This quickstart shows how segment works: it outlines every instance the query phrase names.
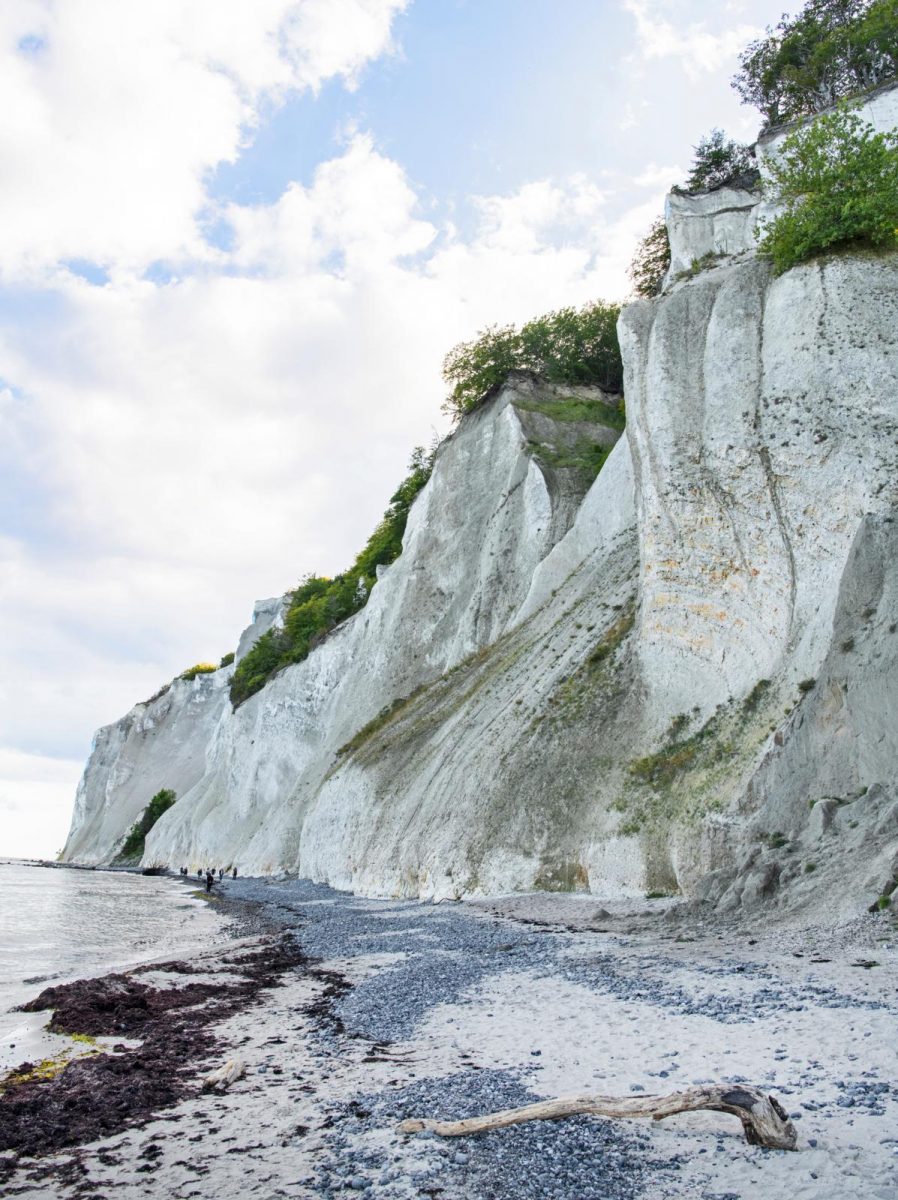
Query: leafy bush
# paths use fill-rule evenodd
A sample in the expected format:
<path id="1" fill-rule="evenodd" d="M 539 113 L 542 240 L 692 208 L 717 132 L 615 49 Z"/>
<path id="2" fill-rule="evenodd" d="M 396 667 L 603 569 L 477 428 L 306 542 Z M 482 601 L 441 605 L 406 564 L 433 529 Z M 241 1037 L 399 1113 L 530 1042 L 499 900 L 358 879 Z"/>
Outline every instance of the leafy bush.
<path id="1" fill-rule="evenodd" d="M 725 186 L 746 187 L 754 186 L 760 178 L 753 152 L 748 146 L 726 138 L 722 130 L 714 128 L 709 136 L 702 138 L 694 150 L 694 158 L 684 190 L 690 193 L 711 190 Z"/>
<path id="2" fill-rule="evenodd" d="M 638 245 L 628 270 L 635 294 L 643 298 L 652 298 L 659 293 L 665 275 L 670 267 L 671 255 L 667 226 L 663 218 L 659 218 L 653 224 L 647 234 Z"/>
<path id="3" fill-rule="evenodd" d="M 520 336 L 513 325 L 503 327 L 491 326 L 480 332 L 474 340 L 456 345 L 445 357 L 442 370 L 445 383 L 452 385 L 452 390 L 442 405 L 443 412 L 458 417 L 474 408 L 504 382 L 510 372 L 521 367 Z"/>
<path id="4" fill-rule="evenodd" d="M 189 681 L 194 680 L 198 675 L 212 673 L 220 669 L 214 664 L 206 662 L 202 662 L 194 665 L 181 673 L 178 678 Z"/>
<path id="5" fill-rule="evenodd" d="M 227 667 L 233 663 L 235 658 L 235 652 L 229 652 L 221 658 L 219 666 L 221 668 Z"/>
<path id="6" fill-rule="evenodd" d="M 176 793 L 170 789 L 162 789 L 153 796 L 139 820 L 132 826 L 118 855 L 118 861 L 140 860 L 144 852 L 146 836 L 158 820 L 176 801 Z"/>
<path id="7" fill-rule="evenodd" d="M 740 58 L 741 69 L 731 82 L 745 103 L 756 105 L 770 125 L 811 114 L 880 84 L 898 73 L 898 0 L 810 0 L 797 17 L 784 16 L 775 28 L 767 27 L 767 36 L 750 43 Z"/>
<path id="8" fill-rule="evenodd" d="M 783 213 L 764 226 L 760 243 L 761 252 L 770 256 L 778 274 L 818 253 L 840 246 L 863 245 L 888 248 L 898 246 L 898 132 L 877 133 L 854 112 L 844 107 L 793 132 L 783 142 L 781 153 L 770 163 L 770 179 L 764 190 L 785 207 Z"/>
<path id="9" fill-rule="evenodd" d="M 443 411 L 457 418 L 482 404 L 513 370 L 533 371 L 554 382 L 595 385 L 612 392 L 621 390 L 623 371 L 616 330 L 620 306 L 597 301 L 580 309 L 564 308 L 527 322 L 519 331 L 513 325 L 489 327 L 471 341 L 458 344 L 447 354 L 443 364 L 443 378 L 453 388 L 443 404 Z"/>
<path id="10" fill-rule="evenodd" d="M 272 629 L 260 637 L 236 667 L 230 686 L 230 697 L 235 706 L 262 688 L 273 674 L 289 664 L 300 662 L 338 624 L 365 606 L 377 579 L 377 567 L 391 564 L 401 554 L 403 537 L 411 505 L 430 477 L 436 452 L 418 447 L 412 452 L 407 475 L 391 498 L 388 509 L 350 568 L 334 578 L 307 575 L 292 594 L 283 628 Z"/>

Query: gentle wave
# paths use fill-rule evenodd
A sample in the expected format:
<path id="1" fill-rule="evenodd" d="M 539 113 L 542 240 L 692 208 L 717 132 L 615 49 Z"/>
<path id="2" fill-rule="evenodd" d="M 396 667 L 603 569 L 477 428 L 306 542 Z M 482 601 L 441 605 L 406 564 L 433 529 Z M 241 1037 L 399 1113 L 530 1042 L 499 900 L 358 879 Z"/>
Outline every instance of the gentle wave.
<path id="1" fill-rule="evenodd" d="M 183 884 L 175 880 L 127 873 L 52 869 L 12 862 L 0 864 L 0 1041 L 13 1026 L 12 1007 L 28 999 L 45 986 L 73 978 L 97 975 L 163 957 L 187 957 L 226 939 L 225 924 L 204 901 L 193 898 Z"/>

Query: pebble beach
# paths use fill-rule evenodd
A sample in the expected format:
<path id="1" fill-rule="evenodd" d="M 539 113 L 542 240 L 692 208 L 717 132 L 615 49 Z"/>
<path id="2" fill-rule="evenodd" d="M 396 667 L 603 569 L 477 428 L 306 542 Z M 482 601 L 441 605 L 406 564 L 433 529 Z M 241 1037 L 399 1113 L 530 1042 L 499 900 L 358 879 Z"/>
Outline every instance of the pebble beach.
<path id="1" fill-rule="evenodd" d="M 818 1200 L 836 1196 L 898 1200 L 898 956 L 895 924 L 885 913 L 843 927 L 765 929 L 706 927 L 700 913 L 664 900 L 602 904 L 595 897 L 541 894 L 462 904 L 367 900 L 302 881 L 237 879 L 218 886 L 210 905 L 221 921 L 215 947 L 187 962 L 164 961 L 43 997 L 57 1006 L 55 1021 L 93 1022 L 103 1050 L 76 1061 L 56 1080 L 8 1088 L 0 1101 L 0 1127 L 7 1139 L 0 1161 L 5 1195 L 200 1197 L 220 1189 L 256 1197 L 464 1197 L 468 1200 L 617 1200 L 624 1197 L 689 1197 L 730 1200 L 762 1194 Z M 749 1147 L 735 1117 L 711 1112 L 683 1114 L 661 1122 L 577 1117 L 456 1138 L 399 1133 L 398 1122 L 411 1117 L 461 1118 L 568 1094 L 664 1094 L 707 1082 L 746 1083 L 771 1091 L 800 1131 L 796 1153 Z M 137 1096 L 137 1079 L 164 1076 L 168 1089 L 148 1089 L 145 1103 L 99 1113 L 106 1126 L 66 1124 L 61 1088 L 95 1094 L 100 1070 L 103 1095 Z M 58 1104 L 44 1145 L 9 1145 L 12 1102 L 28 1103 L 31 1122 L 47 1113 L 54 1087 Z M 239 1061 L 245 1073 L 222 1094 L 202 1090 L 203 1076 L 229 1059 Z"/>

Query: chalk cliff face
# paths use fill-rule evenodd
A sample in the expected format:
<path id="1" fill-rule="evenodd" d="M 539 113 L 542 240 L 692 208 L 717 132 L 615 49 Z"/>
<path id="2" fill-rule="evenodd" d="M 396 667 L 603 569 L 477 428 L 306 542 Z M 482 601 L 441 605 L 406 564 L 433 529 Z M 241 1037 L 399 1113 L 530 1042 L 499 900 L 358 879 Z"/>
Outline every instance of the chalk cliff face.
<path id="1" fill-rule="evenodd" d="M 842 255 L 802 266 L 777 279 L 750 248 L 758 196 L 715 194 L 672 202 L 668 214 L 675 263 L 717 255 L 707 269 L 670 282 L 663 296 L 625 308 L 619 330 L 624 357 L 627 427 L 594 483 L 585 474 L 584 447 L 616 442 L 613 403 L 581 389 L 579 400 L 609 403 L 606 419 L 571 423 L 570 390 L 515 376 L 440 448 L 432 478 L 412 508 L 401 557 L 383 574 L 364 609 L 234 712 L 226 699 L 227 671 L 182 685 L 100 733 L 78 795 L 67 858 L 107 860 L 153 791 L 168 785 L 181 796 L 147 837 L 147 862 L 238 864 L 242 872 L 289 870 L 367 893 L 439 897 L 527 888 L 587 888 L 607 896 L 675 888 L 728 910 L 771 900 L 787 911 L 834 889 L 846 914 L 868 905 L 898 878 L 898 729 L 892 719 L 898 649 L 898 525 L 898 256 Z M 239 645 L 243 653 L 282 610 L 266 601 Z"/>
<path id="2" fill-rule="evenodd" d="M 155 792 L 167 786 L 180 795 L 190 790 L 203 776 L 206 765 L 206 750 L 212 733 L 228 707 L 228 671 L 199 675 L 192 681 L 176 679 L 156 696 L 135 706 L 123 719 L 96 732 L 88 765 L 77 789 L 71 829 L 64 853 L 65 860 L 96 864 L 110 861 Z"/>

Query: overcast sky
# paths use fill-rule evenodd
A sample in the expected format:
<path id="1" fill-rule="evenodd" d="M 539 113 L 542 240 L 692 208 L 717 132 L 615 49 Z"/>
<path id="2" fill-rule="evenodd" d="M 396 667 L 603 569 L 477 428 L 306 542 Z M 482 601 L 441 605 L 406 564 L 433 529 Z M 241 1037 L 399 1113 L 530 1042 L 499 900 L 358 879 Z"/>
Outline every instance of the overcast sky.
<path id="1" fill-rule="evenodd" d="M 684 178 L 695 142 L 715 125 L 751 142 L 759 121 L 728 88 L 739 49 L 780 15 L 783 0 L 171 0 L 5 0 L 0 7 L 0 725 L 0 854 L 53 855 L 66 838 L 74 790 L 96 727 L 114 720 L 183 668 L 232 650 L 257 598 L 282 593 L 308 571 L 332 574 L 348 564 L 380 516 L 414 446 L 442 431 L 440 363 L 446 350 L 489 323 L 524 319 L 560 305 L 624 297 L 633 245 L 662 208 L 664 191 Z"/>

